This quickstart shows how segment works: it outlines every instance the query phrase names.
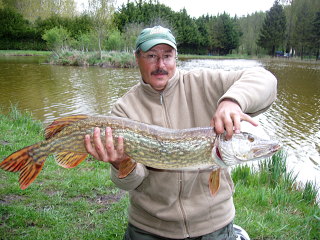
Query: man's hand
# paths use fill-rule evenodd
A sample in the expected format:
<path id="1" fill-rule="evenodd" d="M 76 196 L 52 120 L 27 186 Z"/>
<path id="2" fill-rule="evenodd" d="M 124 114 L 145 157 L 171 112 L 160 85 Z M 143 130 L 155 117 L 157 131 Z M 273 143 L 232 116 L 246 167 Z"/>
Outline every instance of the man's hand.
<path id="1" fill-rule="evenodd" d="M 94 129 L 93 140 L 93 144 L 91 144 L 91 140 L 90 135 L 86 135 L 85 138 L 85 147 L 88 153 L 90 154 L 97 159 L 101 161 L 108 162 L 113 165 L 116 169 L 119 169 L 120 164 L 123 160 L 127 158 L 126 153 L 125 155 L 124 150 L 123 137 L 119 137 L 118 140 L 118 144 L 116 148 L 115 149 L 111 128 L 107 127 L 106 129 L 105 138 L 105 145 L 101 142 L 100 128 L 96 128 Z"/>
<path id="2" fill-rule="evenodd" d="M 226 130 L 226 139 L 231 139 L 233 133 L 239 133 L 241 129 L 240 124 L 241 121 L 246 121 L 250 123 L 254 126 L 258 126 L 258 122 L 257 122 L 247 114 L 243 113 L 240 107 L 236 102 L 231 99 L 223 99 L 225 100 L 221 101 L 211 121 L 211 126 L 215 128 L 215 132 L 218 134 L 223 134 Z"/>

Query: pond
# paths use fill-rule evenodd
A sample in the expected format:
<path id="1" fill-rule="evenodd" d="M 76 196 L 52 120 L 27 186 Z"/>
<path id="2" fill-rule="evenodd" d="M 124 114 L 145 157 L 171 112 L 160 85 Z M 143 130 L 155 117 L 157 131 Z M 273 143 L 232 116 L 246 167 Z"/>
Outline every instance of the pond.
<path id="1" fill-rule="evenodd" d="M 40 57 L 0 57 L 0 107 L 6 111 L 12 105 L 17 104 L 19 109 L 30 111 L 35 119 L 40 119 L 45 125 L 59 117 L 76 114 L 107 115 L 115 101 L 137 82 L 140 76 L 138 69 L 115 69 L 95 67 L 72 67 L 43 64 L 44 59 Z M 267 112 L 257 117 L 261 127 L 254 128 L 244 124 L 243 128 L 257 134 L 266 134 L 272 137 L 280 139 L 283 143 L 288 156 L 288 167 L 299 173 L 298 180 L 305 182 L 306 180 L 320 182 L 320 63 L 314 62 L 302 62 L 285 59 L 255 60 L 190 60 L 178 61 L 178 67 L 185 69 L 204 67 L 231 70 L 262 66 L 274 73 L 278 79 L 278 97 L 276 101 Z"/>

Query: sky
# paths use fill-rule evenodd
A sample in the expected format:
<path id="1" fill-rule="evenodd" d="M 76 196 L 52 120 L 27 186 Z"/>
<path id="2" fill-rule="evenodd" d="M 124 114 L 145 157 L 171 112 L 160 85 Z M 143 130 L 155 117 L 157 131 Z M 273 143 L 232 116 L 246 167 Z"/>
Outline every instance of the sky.
<path id="1" fill-rule="evenodd" d="M 159 0 L 159 2 L 165 5 L 170 7 L 172 10 L 177 11 L 181 10 L 184 6 L 189 15 L 196 18 L 202 15 L 207 14 L 215 16 L 224 12 L 228 13 L 231 16 L 237 15 L 239 17 L 259 11 L 268 11 L 272 6 L 275 0 Z M 121 6 L 123 3 L 127 3 L 127 0 L 117 0 L 117 6 Z M 75 0 L 79 4 L 87 0 Z"/>

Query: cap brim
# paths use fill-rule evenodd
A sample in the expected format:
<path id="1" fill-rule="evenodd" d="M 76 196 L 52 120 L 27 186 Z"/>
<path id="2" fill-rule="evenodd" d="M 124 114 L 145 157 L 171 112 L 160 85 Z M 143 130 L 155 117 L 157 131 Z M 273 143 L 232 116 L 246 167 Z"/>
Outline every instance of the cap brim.
<path id="1" fill-rule="evenodd" d="M 153 39 L 151 40 L 147 40 L 149 41 L 144 42 L 138 46 L 141 50 L 145 52 L 149 50 L 153 47 L 160 44 L 166 44 L 172 47 L 177 50 L 176 45 L 172 42 L 168 40 L 162 39 Z"/>

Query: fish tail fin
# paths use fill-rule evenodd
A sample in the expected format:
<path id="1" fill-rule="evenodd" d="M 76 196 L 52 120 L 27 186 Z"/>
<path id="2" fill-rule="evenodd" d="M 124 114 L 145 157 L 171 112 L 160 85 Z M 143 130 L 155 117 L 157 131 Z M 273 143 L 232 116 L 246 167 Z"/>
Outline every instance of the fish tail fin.
<path id="1" fill-rule="evenodd" d="M 67 126 L 72 124 L 78 121 L 85 119 L 89 117 L 88 115 L 76 115 L 72 116 L 64 117 L 54 120 L 50 125 L 46 127 L 45 132 L 45 139 L 48 140 L 59 132 L 64 128 Z"/>
<path id="2" fill-rule="evenodd" d="M 15 152 L 9 156 L 0 163 L 0 168 L 6 171 L 15 172 L 20 172 L 19 182 L 20 184 L 20 188 L 24 190 L 34 181 L 42 169 L 47 155 L 36 156 L 36 154 L 30 154 L 35 149 L 40 148 L 40 143 L 38 143 L 24 148 Z"/>
<path id="3" fill-rule="evenodd" d="M 213 196 L 215 196 L 219 190 L 220 188 L 221 169 L 222 168 L 218 168 L 218 169 L 211 172 L 209 180 L 209 188 L 212 195 Z"/>

